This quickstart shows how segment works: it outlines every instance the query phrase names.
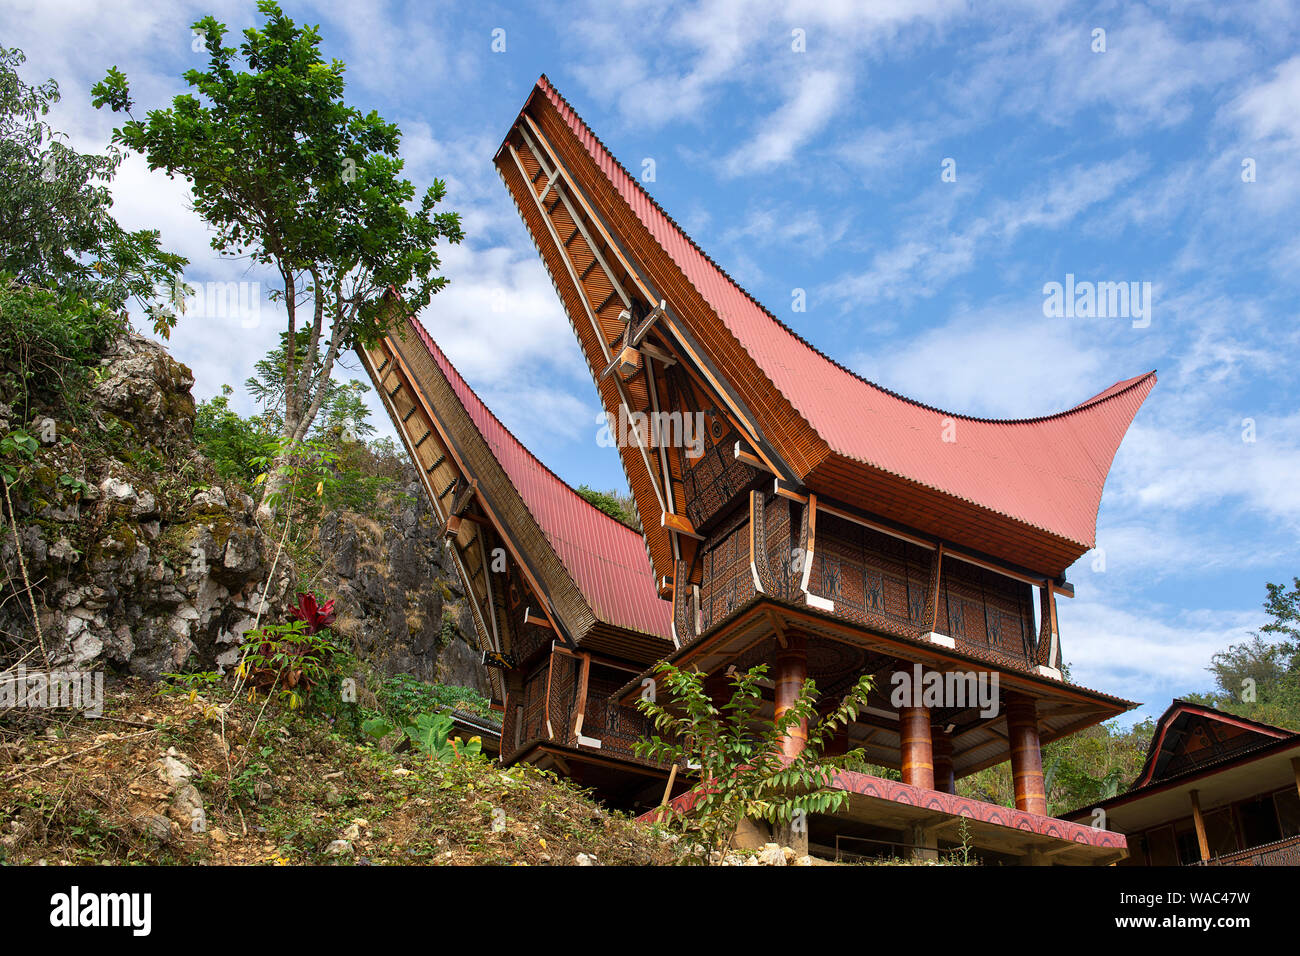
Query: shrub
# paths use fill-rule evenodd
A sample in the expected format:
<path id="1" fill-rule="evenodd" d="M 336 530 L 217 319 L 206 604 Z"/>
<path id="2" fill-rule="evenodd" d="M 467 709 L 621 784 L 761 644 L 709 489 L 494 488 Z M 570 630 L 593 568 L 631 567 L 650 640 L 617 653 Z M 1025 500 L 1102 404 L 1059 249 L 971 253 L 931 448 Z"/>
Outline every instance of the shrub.
<path id="1" fill-rule="evenodd" d="M 855 720 L 873 684 L 870 676 L 863 676 L 837 707 L 818 720 L 816 682 L 807 679 L 794 705 L 773 721 L 762 718 L 762 681 L 768 666 L 758 665 L 731 678 L 731 698 L 719 709 L 704 689 L 705 674 L 680 670 L 662 661 L 655 669 L 664 703 L 645 697 L 637 701 L 638 710 L 652 718 L 656 734 L 636 745 L 638 755 L 668 764 L 683 764 L 700 772 L 697 798 L 683 810 L 668 809 L 666 817 L 700 840 L 715 859 L 725 856 L 742 818 L 760 819 L 773 824 L 789 824 L 812 813 L 838 812 L 849 798 L 847 792 L 829 788 L 836 767 L 861 764 L 864 754 L 859 749 L 837 758 L 824 757 L 825 744 L 837 729 Z M 808 725 L 807 744 L 793 761 L 782 755 L 782 739 L 804 720 Z"/>
<path id="2" fill-rule="evenodd" d="M 70 406 L 86 387 L 105 349 L 126 330 L 124 317 L 69 293 L 52 291 L 18 283 L 10 276 L 0 273 L 0 390 L 25 409 L 34 400 L 48 403 L 60 398 Z"/>

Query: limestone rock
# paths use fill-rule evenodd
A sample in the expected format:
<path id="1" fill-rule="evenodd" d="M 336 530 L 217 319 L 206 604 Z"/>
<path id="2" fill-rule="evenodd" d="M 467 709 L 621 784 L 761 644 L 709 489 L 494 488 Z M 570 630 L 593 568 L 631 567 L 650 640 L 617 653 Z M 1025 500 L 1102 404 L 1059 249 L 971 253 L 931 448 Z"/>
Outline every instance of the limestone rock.
<path id="1" fill-rule="evenodd" d="M 187 783 L 180 786 L 177 790 L 168 811 L 168 815 L 185 831 L 199 832 L 204 829 L 202 816 L 203 812 L 203 804 L 200 792 L 192 785 Z M 196 820 L 199 824 L 199 829 L 195 830 Z"/>
<path id="2" fill-rule="evenodd" d="M 157 770 L 158 776 L 171 787 L 178 788 L 187 783 L 189 779 L 193 774 L 192 770 L 173 755 L 164 755 L 159 762 Z"/>
<path id="3" fill-rule="evenodd" d="M 760 864 L 767 866 L 785 866 L 787 863 L 786 857 L 781 846 L 775 843 L 766 843 L 757 856 Z"/>

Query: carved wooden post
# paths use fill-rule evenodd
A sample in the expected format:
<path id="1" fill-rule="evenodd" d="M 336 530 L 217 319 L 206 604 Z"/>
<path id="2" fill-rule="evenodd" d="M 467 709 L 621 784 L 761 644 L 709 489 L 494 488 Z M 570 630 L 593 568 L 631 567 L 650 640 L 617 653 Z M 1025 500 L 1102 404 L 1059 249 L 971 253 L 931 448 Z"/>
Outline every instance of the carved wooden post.
<path id="1" fill-rule="evenodd" d="M 935 780 L 931 726 L 929 709 L 925 707 L 902 707 L 900 711 L 900 742 L 901 774 L 903 782 L 913 786 L 934 790 Z"/>
<path id="2" fill-rule="evenodd" d="M 806 640 L 800 635 L 789 634 L 787 638 L 787 646 L 778 650 L 776 657 L 775 692 L 775 714 L 778 719 L 793 706 L 801 692 L 807 676 Z M 808 730 L 806 719 L 789 728 L 782 741 L 782 750 L 785 755 L 792 758 L 798 756 L 806 746 Z"/>
<path id="3" fill-rule="evenodd" d="M 934 773 L 934 789 L 941 792 L 950 793 L 955 793 L 955 777 L 953 759 L 952 738 L 940 727 L 932 727 L 932 746 Z"/>
<path id="4" fill-rule="evenodd" d="M 1047 816 L 1047 808 L 1042 769 L 1040 741 L 1034 699 L 1009 690 L 1005 697 L 1006 712 L 1016 806 L 1021 811 Z"/>

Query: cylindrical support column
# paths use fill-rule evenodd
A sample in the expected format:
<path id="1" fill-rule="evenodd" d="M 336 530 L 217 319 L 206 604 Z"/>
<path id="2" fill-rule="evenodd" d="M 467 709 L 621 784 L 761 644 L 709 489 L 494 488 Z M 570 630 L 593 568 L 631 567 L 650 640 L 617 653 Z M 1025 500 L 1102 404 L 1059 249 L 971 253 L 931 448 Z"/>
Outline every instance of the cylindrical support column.
<path id="1" fill-rule="evenodd" d="M 775 693 L 775 714 L 778 719 L 796 703 L 807 678 L 807 659 L 805 639 L 800 635 L 787 635 L 786 647 L 779 649 L 776 656 Z M 782 750 L 785 755 L 792 758 L 798 756 L 806 746 L 808 734 L 807 722 L 805 718 L 789 728 L 782 740 Z"/>
<path id="2" fill-rule="evenodd" d="M 1005 704 L 1016 807 L 1022 811 L 1047 816 L 1047 805 L 1043 778 L 1041 752 L 1035 701 L 1031 698 L 1009 690 L 1005 697 Z"/>
<path id="3" fill-rule="evenodd" d="M 934 773 L 934 789 L 938 791 L 953 794 L 955 793 L 955 779 L 953 757 L 952 738 L 940 727 L 932 727 L 932 746 Z"/>
<path id="4" fill-rule="evenodd" d="M 901 775 L 904 783 L 926 789 L 934 789 L 935 781 L 930 713 L 927 707 L 902 707 L 900 711 L 900 751 Z"/>

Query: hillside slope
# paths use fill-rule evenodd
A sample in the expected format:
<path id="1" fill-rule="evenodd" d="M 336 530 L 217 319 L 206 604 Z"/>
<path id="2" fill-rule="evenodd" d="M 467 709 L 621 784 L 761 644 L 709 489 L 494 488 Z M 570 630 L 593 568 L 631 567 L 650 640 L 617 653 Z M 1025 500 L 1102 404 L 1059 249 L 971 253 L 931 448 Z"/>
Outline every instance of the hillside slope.
<path id="1" fill-rule="evenodd" d="M 193 374 L 157 343 L 129 332 L 110 342 L 81 395 L 53 389 L 15 393 L 0 374 L 0 436 L 30 436 L 33 450 L 7 459 L 22 470 L 11 488 L 18 532 L 0 520 L 0 668 L 18 664 L 97 668 L 154 679 L 166 672 L 232 666 L 243 634 L 258 621 L 282 619 L 297 590 L 314 590 L 339 602 L 341 634 L 384 674 L 402 673 L 483 690 L 487 687 L 461 585 L 436 532 L 435 520 L 411 471 L 375 505 L 379 521 L 348 511 L 328 512 L 296 553 L 277 552 L 278 530 L 259 526 L 249 494 L 235 482 L 222 480 L 194 443 Z"/>
<path id="2" fill-rule="evenodd" d="M 240 698 L 231 702 L 226 686 L 197 694 L 130 679 L 109 688 L 103 719 L 64 718 L 36 732 L 0 741 L 0 862 L 15 864 L 435 864 L 663 864 L 675 861 L 675 842 L 661 831 L 602 808 L 567 782 L 530 768 L 502 769 L 482 758 L 435 764 L 414 751 L 397 754 L 351 740 L 326 721 Z"/>

